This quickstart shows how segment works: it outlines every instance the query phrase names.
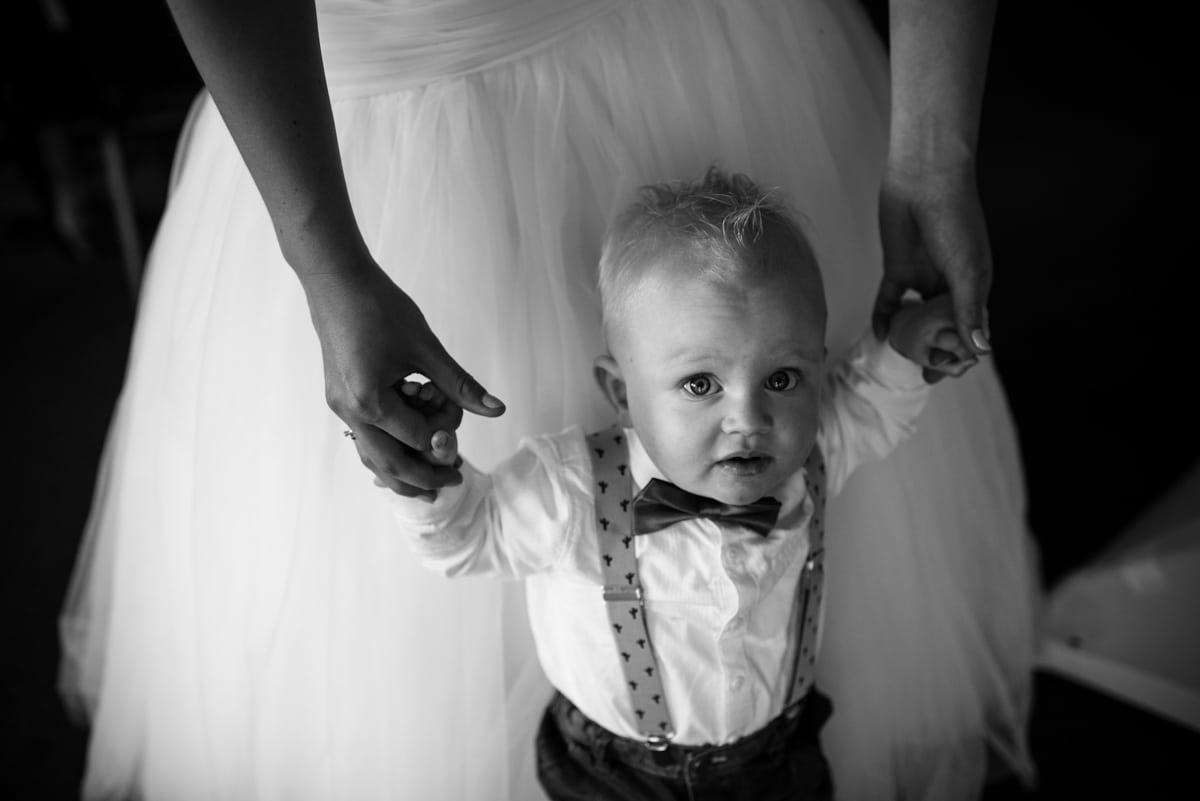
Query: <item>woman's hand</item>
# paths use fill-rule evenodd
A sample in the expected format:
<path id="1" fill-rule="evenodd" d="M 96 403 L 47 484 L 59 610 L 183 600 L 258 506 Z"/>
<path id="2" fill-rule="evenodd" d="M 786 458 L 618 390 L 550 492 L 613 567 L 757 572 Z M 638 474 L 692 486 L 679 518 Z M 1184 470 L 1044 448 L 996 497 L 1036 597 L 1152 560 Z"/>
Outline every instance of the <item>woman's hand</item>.
<path id="1" fill-rule="evenodd" d="M 884 180 L 879 209 L 885 271 L 874 303 L 873 326 L 878 337 L 883 338 L 906 290 L 912 289 L 927 299 L 942 292 L 950 292 L 958 335 L 976 356 L 990 353 L 987 302 L 992 280 L 992 260 L 986 226 L 971 166 L 941 170 L 890 168 Z"/>
<path id="2" fill-rule="evenodd" d="M 320 49 L 316 10 L 312 0 L 167 0 L 179 31 L 266 204 L 284 257 L 302 283 L 321 346 L 328 403 L 353 434 L 362 461 L 387 486 L 402 495 L 422 495 L 462 478 L 452 465 L 432 465 L 419 455 L 428 451 L 435 430 L 454 431 L 464 410 L 487 416 L 503 414 L 503 404 L 491 396 L 447 354 L 414 303 L 370 258 L 356 223 L 344 179 Z M 454 401 L 441 416 L 428 419 L 400 402 L 396 387 L 412 372 L 424 374 Z"/>
<path id="3" fill-rule="evenodd" d="M 876 298 L 873 327 L 881 339 L 906 290 L 913 289 L 926 299 L 947 289 L 951 295 L 958 335 L 977 357 L 990 352 L 987 304 L 992 278 L 991 252 L 975 180 L 976 148 L 984 84 L 995 12 L 995 0 L 890 0 L 888 9 L 891 74 L 891 111 L 888 164 L 881 192 L 879 209 L 885 272 Z"/>
<path id="4" fill-rule="evenodd" d="M 453 464 L 434 464 L 432 441 L 435 432 L 453 432 L 461 421 L 463 409 L 491 418 L 502 414 L 505 406 L 493 397 L 449 356 L 428 326 L 418 307 L 378 266 L 371 263 L 360 269 L 305 275 L 302 280 L 320 343 L 324 365 L 327 403 L 351 430 L 363 464 L 376 474 L 377 482 L 404 496 L 431 496 L 440 487 L 459 483 L 462 477 Z M 406 405 L 399 392 L 407 376 L 414 373 L 425 375 L 447 398 L 432 415 Z"/>

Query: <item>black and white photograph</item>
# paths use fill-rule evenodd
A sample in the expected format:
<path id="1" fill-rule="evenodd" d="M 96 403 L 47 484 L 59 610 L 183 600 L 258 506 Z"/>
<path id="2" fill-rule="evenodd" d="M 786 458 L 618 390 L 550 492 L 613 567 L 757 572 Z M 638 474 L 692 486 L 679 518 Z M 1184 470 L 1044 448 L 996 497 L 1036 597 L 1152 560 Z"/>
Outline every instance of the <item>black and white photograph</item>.
<path id="1" fill-rule="evenodd" d="M 1184 21 L 1133 6 L 954 0 L 9 0 L 0 19 L 0 302 L 8 392 L 1 595 L 6 612 L 0 798 L 27 801 L 1169 801 L 1200 798 L 1200 403 L 1195 388 L 1191 99 L 1192 33 Z"/>

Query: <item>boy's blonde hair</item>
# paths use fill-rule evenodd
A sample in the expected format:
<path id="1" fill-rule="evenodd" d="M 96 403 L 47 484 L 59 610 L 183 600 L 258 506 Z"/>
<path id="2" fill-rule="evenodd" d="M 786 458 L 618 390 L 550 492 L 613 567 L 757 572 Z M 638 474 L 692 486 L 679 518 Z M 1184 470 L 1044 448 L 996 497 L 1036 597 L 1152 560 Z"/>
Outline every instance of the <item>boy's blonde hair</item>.
<path id="1" fill-rule="evenodd" d="M 790 208 L 771 190 L 761 188 L 743 173 L 727 173 L 712 165 L 699 180 L 666 182 L 640 187 L 637 199 L 618 216 L 605 235 L 599 267 L 599 286 L 606 333 L 615 315 L 624 305 L 648 268 L 668 254 L 692 254 L 697 274 L 719 283 L 740 285 L 777 266 L 778 260 L 767 257 L 778 245 L 768 240 L 779 234 L 793 240 L 807 260 L 816 265 L 807 241 Z"/>

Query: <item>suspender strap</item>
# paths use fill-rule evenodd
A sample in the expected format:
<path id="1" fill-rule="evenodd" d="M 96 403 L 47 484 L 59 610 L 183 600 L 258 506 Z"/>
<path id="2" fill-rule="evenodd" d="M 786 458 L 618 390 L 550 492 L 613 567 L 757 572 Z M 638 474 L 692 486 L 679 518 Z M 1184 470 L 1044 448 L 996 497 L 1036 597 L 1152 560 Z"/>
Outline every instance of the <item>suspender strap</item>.
<path id="1" fill-rule="evenodd" d="M 587 437 L 593 465 L 599 546 L 604 584 L 604 594 L 610 622 L 630 696 L 638 730 L 648 746 L 657 750 L 665 749 L 674 735 L 663 692 L 660 673 L 650 640 L 637 565 L 632 520 L 632 480 L 628 464 L 628 447 L 622 428 L 614 427 Z"/>
<path id="2" fill-rule="evenodd" d="M 638 576 L 634 536 L 632 479 L 628 461 L 628 446 L 622 429 L 618 426 L 586 437 L 593 467 L 598 538 L 604 587 L 603 595 L 639 731 L 651 749 L 664 750 L 674 735 L 657 662 L 650 639 L 642 590 Z M 792 613 L 792 626 L 799 634 L 793 657 L 788 704 L 800 699 L 812 688 L 824 590 L 824 525 L 826 472 L 820 448 L 814 447 L 804 465 L 813 511 L 809 526 L 809 555 L 801 572 Z"/>
<path id="3" fill-rule="evenodd" d="M 822 617 L 821 610 L 824 594 L 824 525 L 826 490 L 826 469 L 820 448 L 814 446 L 805 464 L 805 475 L 813 508 L 808 528 L 809 542 L 809 554 L 802 569 L 793 610 L 792 630 L 799 632 L 792 668 L 788 704 L 802 698 L 811 688 L 814 682 L 815 666 Z"/>

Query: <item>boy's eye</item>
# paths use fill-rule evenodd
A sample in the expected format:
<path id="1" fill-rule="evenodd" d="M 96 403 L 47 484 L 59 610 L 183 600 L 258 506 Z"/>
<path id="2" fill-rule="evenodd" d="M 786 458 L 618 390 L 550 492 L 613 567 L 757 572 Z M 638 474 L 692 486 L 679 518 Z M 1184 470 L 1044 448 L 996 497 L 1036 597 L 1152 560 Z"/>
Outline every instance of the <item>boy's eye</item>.
<path id="1" fill-rule="evenodd" d="M 686 393 L 698 397 L 702 397 L 711 393 L 715 387 L 715 383 L 710 377 L 702 375 L 697 375 L 687 379 L 683 382 L 682 387 Z"/>
<path id="2" fill-rule="evenodd" d="M 801 381 L 801 376 L 799 372 L 793 369 L 786 369 L 773 372 L 765 381 L 765 387 L 772 391 L 787 391 L 795 388 Z"/>

